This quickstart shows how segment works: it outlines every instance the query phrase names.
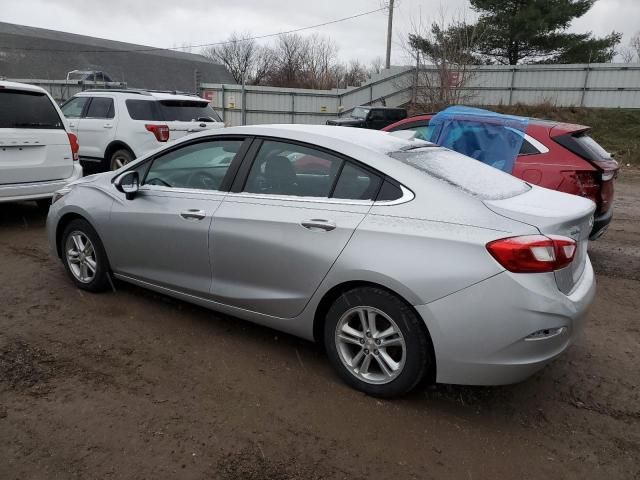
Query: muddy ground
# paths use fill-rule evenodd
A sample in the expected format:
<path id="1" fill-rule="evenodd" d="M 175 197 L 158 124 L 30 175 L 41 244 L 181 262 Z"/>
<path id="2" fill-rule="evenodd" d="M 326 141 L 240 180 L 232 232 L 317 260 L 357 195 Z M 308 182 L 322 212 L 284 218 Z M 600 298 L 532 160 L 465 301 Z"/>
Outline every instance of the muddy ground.
<path id="1" fill-rule="evenodd" d="M 640 172 L 624 171 L 618 182 L 615 219 L 606 237 L 592 244 L 591 255 L 597 273 L 598 291 L 584 336 L 560 358 L 525 383 L 496 389 L 452 386 L 424 386 L 405 398 L 389 402 L 370 398 L 346 387 L 335 377 L 322 353 L 310 343 L 117 282 L 117 293 L 93 295 L 74 289 L 59 262 L 47 255 L 43 214 L 30 204 L 0 205 L 0 479 L 213 479 L 232 480 L 461 478 L 628 479 L 640 477 Z"/>

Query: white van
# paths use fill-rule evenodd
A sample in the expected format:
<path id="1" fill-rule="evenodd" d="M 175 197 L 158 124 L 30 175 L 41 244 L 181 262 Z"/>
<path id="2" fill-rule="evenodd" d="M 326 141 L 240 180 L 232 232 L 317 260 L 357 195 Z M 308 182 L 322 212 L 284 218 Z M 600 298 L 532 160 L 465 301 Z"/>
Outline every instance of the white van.
<path id="1" fill-rule="evenodd" d="M 54 101 L 44 89 L 31 85 L 4 81 L 0 81 L 0 202 L 35 200 L 41 205 L 48 205 L 54 192 L 82 177 L 82 168 L 78 160 L 78 143 L 75 134 L 70 132 L 66 119 Z"/>

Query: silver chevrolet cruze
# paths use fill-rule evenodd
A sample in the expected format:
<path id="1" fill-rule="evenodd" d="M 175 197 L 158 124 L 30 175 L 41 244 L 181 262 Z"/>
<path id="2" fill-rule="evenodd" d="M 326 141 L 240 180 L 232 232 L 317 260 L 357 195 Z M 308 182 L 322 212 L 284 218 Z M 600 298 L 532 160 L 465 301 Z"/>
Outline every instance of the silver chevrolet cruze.
<path id="1" fill-rule="evenodd" d="M 586 199 L 536 187 L 467 157 L 419 140 L 404 139 L 380 132 L 338 127 L 278 125 L 230 128 L 192 135 L 147 155 L 118 170 L 84 178 L 55 194 L 47 221 L 49 244 L 79 288 L 96 292 L 107 288 L 112 277 L 324 344 L 331 364 L 347 383 L 369 394 L 389 397 L 406 393 L 423 379 L 446 383 L 492 385 L 522 381 L 562 352 L 575 337 L 595 291 L 594 275 L 586 250 L 595 205 Z"/>

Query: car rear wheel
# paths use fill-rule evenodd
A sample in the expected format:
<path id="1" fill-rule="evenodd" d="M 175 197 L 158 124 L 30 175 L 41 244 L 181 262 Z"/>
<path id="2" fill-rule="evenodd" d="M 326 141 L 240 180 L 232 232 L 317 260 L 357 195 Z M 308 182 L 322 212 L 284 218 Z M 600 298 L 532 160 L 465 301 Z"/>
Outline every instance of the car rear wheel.
<path id="1" fill-rule="evenodd" d="M 69 223 L 64 230 L 61 241 L 63 261 L 66 269 L 76 286 L 84 290 L 95 292 L 104 291 L 109 287 L 109 279 L 108 275 L 109 269 L 108 260 L 101 241 L 92 226 L 84 220 L 78 219 Z"/>
<path id="2" fill-rule="evenodd" d="M 351 386 L 372 396 L 385 397 L 399 396 L 410 391 L 422 380 L 432 360 L 426 330 L 421 324 L 422 321 L 404 301 L 386 290 L 372 287 L 364 287 L 351 290 L 341 295 L 328 310 L 324 332 L 325 347 L 331 363 L 341 377 Z"/>
<path id="3" fill-rule="evenodd" d="M 112 154 L 110 161 L 110 169 L 113 171 L 118 169 L 135 159 L 132 154 L 129 150 L 123 149 L 119 149 Z"/>

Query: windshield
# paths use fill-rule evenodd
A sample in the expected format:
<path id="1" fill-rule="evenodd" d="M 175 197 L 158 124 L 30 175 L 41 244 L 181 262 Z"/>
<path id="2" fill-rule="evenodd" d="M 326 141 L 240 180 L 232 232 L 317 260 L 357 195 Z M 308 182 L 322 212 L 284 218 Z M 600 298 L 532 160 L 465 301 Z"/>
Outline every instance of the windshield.
<path id="1" fill-rule="evenodd" d="M 352 119 L 353 118 L 360 119 L 365 119 L 369 113 L 370 109 L 359 107 L 355 107 L 351 114 Z"/>
<path id="2" fill-rule="evenodd" d="M 390 156 L 405 163 L 430 176 L 446 182 L 484 200 L 494 200 L 508 198 L 527 192 L 530 188 L 526 183 L 506 173 L 461 154 L 444 148 L 432 147 L 428 147 L 404 151 L 391 152 Z"/>

